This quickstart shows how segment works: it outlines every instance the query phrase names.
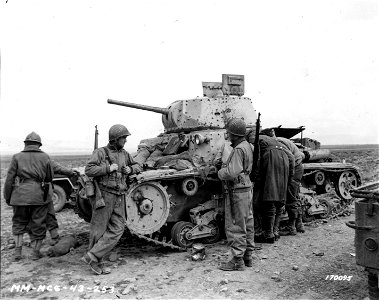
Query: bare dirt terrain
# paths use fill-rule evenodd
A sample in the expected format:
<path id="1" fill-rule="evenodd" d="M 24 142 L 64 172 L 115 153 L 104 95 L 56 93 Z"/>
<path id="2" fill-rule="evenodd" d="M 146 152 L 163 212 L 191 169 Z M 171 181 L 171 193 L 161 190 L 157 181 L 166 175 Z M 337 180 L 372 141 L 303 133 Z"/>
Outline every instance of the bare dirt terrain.
<path id="1" fill-rule="evenodd" d="M 23 260 L 16 262 L 12 261 L 11 225 L 12 209 L 6 205 L 2 197 L 1 202 L 1 297 L 9 299 L 31 298 L 44 299 L 152 299 L 283 299 L 362 299 L 368 296 L 367 276 L 363 268 L 355 264 L 354 231 L 346 226 L 345 221 L 354 220 L 354 205 L 350 205 L 338 214 L 333 214 L 328 220 L 317 220 L 307 224 L 306 233 L 295 236 L 283 237 L 273 245 L 262 243 L 262 250 L 255 251 L 257 258 L 253 267 L 240 272 L 225 272 L 217 269 L 220 262 L 228 259 L 228 248 L 224 240 L 206 247 L 206 258 L 202 261 L 192 261 L 190 252 L 181 252 L 152 245 L 126 234 L 111 254 L 107 263 L 114 271 L 109 275 L 93 275 L 87 266 L 79 260 L 87 249 L 89 225 L 78 217 L 71 208 L 67 207 L 57 215 L 61 236 L 76 234 L 81 245 L 66 255 L 58 257 L 45 257 L 37 261 L 30 260 L 31 248 L 26 245 L 23 249 Z M 379 156 L 377 147 L 372 149 L 334 150 L 333 154 L 360 167 L 364 184 L 379 179 Z M 85 160 L 72 157 L 72 159 L 55 158 L 59 163 L 74 167 L 83 165 Z M 1 183 L 4 182 L 7 165 L 3 161 L 1 173 Z M 323 196 L 337 202 L 334 192 Z M 42 250 L 47 251 L 49 239 L 48 237 Z M 339 275 L 331 280 L 329 275 Z"/>

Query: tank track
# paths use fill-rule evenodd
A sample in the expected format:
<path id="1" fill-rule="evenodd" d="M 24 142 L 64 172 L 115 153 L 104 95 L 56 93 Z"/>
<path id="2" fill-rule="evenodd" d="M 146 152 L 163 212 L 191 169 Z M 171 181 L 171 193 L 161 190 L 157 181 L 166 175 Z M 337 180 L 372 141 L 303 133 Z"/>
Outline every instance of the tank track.
<path id="1" fill-rule="evenodd" d="M 170 248 L 174 250 L 185 251 L 188 249 L 181 247 L 175 245 L 170 242 L 159 241 L 159 240 L 152 238 L 149 237 L 132 231 L 130 231 L 130 233 L 138 237 L 138 238 L 154 244 L 158 246 L 161 246 Z"/>

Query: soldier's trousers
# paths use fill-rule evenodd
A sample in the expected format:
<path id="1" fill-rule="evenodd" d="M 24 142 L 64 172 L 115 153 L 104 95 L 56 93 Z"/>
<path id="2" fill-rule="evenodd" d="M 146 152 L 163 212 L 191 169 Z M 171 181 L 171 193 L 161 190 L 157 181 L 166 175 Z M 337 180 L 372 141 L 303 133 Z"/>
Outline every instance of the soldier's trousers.
<path id="1" fill-rule="evenodd" d="M 300 184 L 302 176 L 304 172 L 304 169 L 302 164 L 300 164 L 296 166 L 295 165 L 294 174 L 288 185 L 287 192 L 287 196 L 286 205 L 285 203 L 286 210 L 290 219 L 296 219 L 298 212 L 301 208 L 301 205 L 298 199 L 298 196 L 300 188 Z"/>
<path id="2" fill-rule="evenodd" d="M 284 204 L 283 202 L 279 201 L 262 201 L 262 227 L 263 233 L 266 238 L 270 238 L 274 237 L 274 233 L 273 233 L 275 222 L 275 218 L 280 218 L 282 208 Z"/>
<path id="3" fill-rule="evenodd" d="M 252 209 L 252 190 L 243 189 L 241 192 L 234 190 L 233 195 L 233 199 L 227 198 L 225 202 L 225 230 L 228 243 L 230 245 L 232 254 L 235 257 L 243 257 L 246 251 L 246 255 L 250 254 L 254 249 L 254 219 Z"/>
<path id="4" fill-rule="evenodd" d="M 55 213 L 53 201 L 50 201 L 47 205 L 48 207 L 46 223 L 47 226 L 47 230 L 50 231 L 59 227 L 58 224 L 58 222 Z"/>
<path id="5" fill-rule="evenodd" d="M 13 235 L 21 235 L 25 233 L 29 233 L 30 239 L 31 241 L 38 240 L 43 240 L 46 236 L 46 218 L 48 209 L 47 205 L 39 205 L 17 206 L 13 206 L 13 211 L 14 213 L 12 219 L 12 231 Z"/>
<path id="6" fill-rule="evenodd" d="M 93 204 L 89 242 L 89 252 L 99 259 L 99 260 L 113 249 L 123 234 L 125 226 L 125 195 L 116 195 L 102 190 L 102 195 L 105 203 L 105 207 L 95 209 Z"/>

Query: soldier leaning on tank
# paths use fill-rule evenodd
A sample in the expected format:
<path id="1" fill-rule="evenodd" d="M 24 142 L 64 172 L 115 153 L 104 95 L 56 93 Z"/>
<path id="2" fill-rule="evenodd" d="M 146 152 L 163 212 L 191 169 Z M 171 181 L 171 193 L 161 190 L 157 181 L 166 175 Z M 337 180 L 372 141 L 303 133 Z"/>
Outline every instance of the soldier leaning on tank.
<path id="1" fill-rule="evenodd" d="M 279 226 L 281 213 L 287 197 L 287 189 L 288 183 L 294 172 L 294 156 L 274 138 L 260 134 L 259 139 L 260 154 L 259 163 L 254 189 L 254 208 L 261 217 L 261 227 L 257 231 L 260 233 L 255 236 L 255 241 L 262 243 L 273 243 L 280 237 L 279 232 Z"/>
<path id="2" fill-rule="evenodd" d="M 293 154 L 295 161 L 294 174 L 289 183 L 288 184 L 287 198 L 285 206 L 289 218 L 288 222 L 288 226 L 285 231 L 280 232 L 280 235 L 296 235 L 296 231 L 301 233 L 305 232 L 305 230 L 302 221 L 302 212 L 301 203 L 298 198 L 300 189 L 300 185 L 304 170 L 302 163 L 305 156 L 292 141 L 286 138 L 282 137 L 276 137 L 274 129 L 267 129 L 264 133 L 275 138 L 285 147 Z"/>
<path id="3" fill-rule="evenodd" d="M 14 155 L 10 164 L 4 186 L 4 197 L 8 205 L 13 206 L 12 230 L 16 244 L 14 256 L 15 260 L 21 260 L 23 237 L 24 233 L 29 233 L 31 243 L 33 250 L 31 258 L 36 260 L 42 257 L 40 250 L 42 242 L 46 235 L 46 221 L 48 209 L 48 203 L 52 201 L 52 187 L 53 171 L 49 156 L 39 149 L 42 145 L 40 136 L 33 131 L 26 137 L 24 150 Z"/>
<path id="4" fill-rule="evenodd" d="M 249 176 L 252 168 L 253 154 L 252 145 L 245 140 L 246 128 L 245 122 L 240 119 L 233 118 L 228 122 L 227 127 L 228 137 L 231 142 L 233 149 L 228 158 L 224 167 L 218 171 L 218 176 L 227 186 L 229 196 L 225 200 L 225 230 L 228 242 L 231 247 L 233 257 L 230 261 L 221 264 L 220 269 L 226 271 L 244 270 L 244 266 L 253 267 L 252 257 L 254 248 L 254 222 L 252 208 L 252 184 Z"/>
<path id="5" fill-rule="evenodd" d="M 135 162 L 127 151 L 123 149 L 127 138 L 130 134 L 126 127 L 117 123 L 111 127 L 109 131 L 109 144 L 105 147 L 94 150 L 92 155 L 85 168 L 85 174 L 90 177 L 94 178 L 98 184 L 105 206 L 99 208 L 93 203 L 89 244 L 89 251 L 81 258 L 85 263 L 89 264 L 91 269 L 97 274 L 109 274 L 111 269 L 105 268 L 102 258 L 113 249 L 123 234 L 125 226 L 125 194 L 128 188 L 127 181 L 127 177 L 131 174 L 140 173 L 141 167 Z"/>

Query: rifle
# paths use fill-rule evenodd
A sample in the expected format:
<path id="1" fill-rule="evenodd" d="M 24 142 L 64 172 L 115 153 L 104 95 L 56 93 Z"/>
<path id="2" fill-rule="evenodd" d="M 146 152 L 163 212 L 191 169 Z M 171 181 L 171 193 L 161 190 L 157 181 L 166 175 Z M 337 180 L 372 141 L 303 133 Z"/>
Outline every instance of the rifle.
<path id="1" fill-rule="evenodd" d="M 94 145 L 94 149 L 95 151 L 98 147 L 98 137 L 99 133 L 98 132 L 97 125 L 95 125 L 95 138 Z"/>
<path id="2" fill-rule="evenodd" d="M 256 121 L 255 137 L 254 141 L 254 145 L 253 162 L 251 174 L 254 176 L 251 176 L 252 182 L 255 182 L 256 178 L 256 171 L 258 166 L 259 154 L 260 151 L 259 146 L 259 141 L 260 123 L 260 113 L 258 113 L 258 117 Z"/>
<path id="3" fill-rule="evenodd" d="M 230 211 L 231 215 L 232 223 L 235 224 L 235 217 L 233 200 L 233 196 L 232 189 L 229 182 L 224 180 L 222 181 L 223 189 L 223 194 L 225 205 L 226 210 L 228 205 L 230 206 Z"/>
<path id="4" fill-rule="evenodd" d="M 52 183 L 53 177 L 53 172 L 51 167 L 50 160 L 47 165 L 46 175 L 44 179 L 41 184 L 41 186 L 43 190 L 43 198 L 44 202 L 47 202 L 51 200 L 53 193 L 53 181 Z"/>

